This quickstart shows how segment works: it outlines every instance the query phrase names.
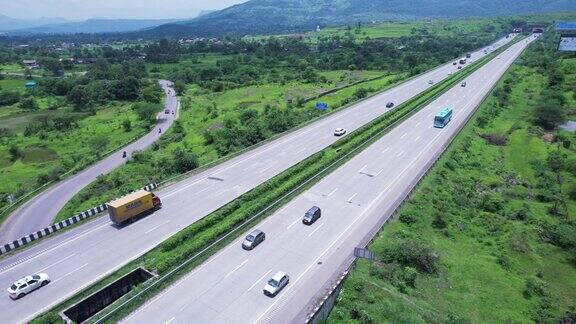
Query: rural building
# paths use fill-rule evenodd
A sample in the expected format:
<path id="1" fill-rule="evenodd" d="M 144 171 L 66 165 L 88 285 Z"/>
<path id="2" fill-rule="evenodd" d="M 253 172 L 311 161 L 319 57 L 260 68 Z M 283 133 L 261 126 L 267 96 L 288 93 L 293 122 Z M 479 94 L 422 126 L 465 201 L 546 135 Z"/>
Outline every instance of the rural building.
<path id="1" fill-rule="evenodd" d="M 38 68 L 39 66 L 38 62 L 35 60 L 23 60 L 23 63 L 26 68 L 33 69 Z"/>

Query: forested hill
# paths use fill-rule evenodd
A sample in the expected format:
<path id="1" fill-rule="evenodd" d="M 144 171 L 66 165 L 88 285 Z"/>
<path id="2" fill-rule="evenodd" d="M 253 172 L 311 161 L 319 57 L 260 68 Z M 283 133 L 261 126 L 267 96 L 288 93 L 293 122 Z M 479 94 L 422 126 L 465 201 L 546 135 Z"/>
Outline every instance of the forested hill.
<path id="1" fill-rule="evenodd" d="M 308 30 L 317 26 L 338 25 L 362 21 L 366 22 L 376 20 L 399 20 L 425 18 L 485 16 L 491 16 L 576 10 L 576 0 L 538 0 L 524 1 L 502 0 L 384 0 L 252 0 L 245 3 L 179 23 L 167 24 L 154 28 L 145 33 L 155 36 L 211 36 L 223 34 L 234 34 L 238 35 L 286 32 Z"/>

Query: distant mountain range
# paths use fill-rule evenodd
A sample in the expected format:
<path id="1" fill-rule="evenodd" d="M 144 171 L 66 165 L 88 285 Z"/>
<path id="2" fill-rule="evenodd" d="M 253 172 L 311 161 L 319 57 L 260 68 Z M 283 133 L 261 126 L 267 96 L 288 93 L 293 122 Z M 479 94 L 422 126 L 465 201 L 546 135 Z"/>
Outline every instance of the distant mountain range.
<path id="1" fill-rule="evenodd" d="M 348 24 L 363 21 L 401 20 L 431 18 L 456 18 L 476 16 L 492 16 L 576 10 L 576 0 L 532 0 L 528 1 L 508 0 L 349 0 L 252 0 L 219 11 L 200 16 L 190 20 L 166 24 L 145 31 L 145 35 L 158 37 L 205 36 L 213 36 L 225 34 L 243 35 L 248 34 L 262 34 L 284 32 L 295 32 L 314 28 L 318 25 L 324 26 Z"/>
<path id="2" fill-rule="evenodd" d="M 79 22 L 72 22 L 57 18 L 45 18 L 31 21 L 16 19 L 0 15 L 0 31 L 12 35 L 91 33 L 130 32 L 132 37 L 195 37 L 217 36 L 229 34 L 240 36 L 250 34 L 267 34 L 304 31 L 320 26 L 329 26 L 349 24 L 360 22 L 421 19 L 426 18 L 452 18 L 511 15 L 565 11 L 576 11 L 576 0 L 532 0 L 528 1 L 508 0 L 324 0 L 252 0 L 217 11 L 202 11 L 195 19 L 181 20 L 170 20 L 92 19 Z"/>
<path id="3" fill-rule="evenodd" d="M 14 18 L 0 14 L 0 31 L 7 31 L 26 28 L 31 28 L 44 25 L 55 24 L 59 24 L 64 23 L 69 21 L 62 18 L 43 18 L 28 20 Z"/>
<path id="4" fill-rule="evenodd" d="M 2 15 L 0 15 L 0 31 L 10 35 L 45 34 L 62 34 L 85 33 L 95 33 L 126 32 L 140 30 L 158 26 L 163 24 L 176 22 L 176 19 L 90 19 L 77 22 L 73 22 L 60 18 L 44 18 L 32 20 L 17 19 Z"/>

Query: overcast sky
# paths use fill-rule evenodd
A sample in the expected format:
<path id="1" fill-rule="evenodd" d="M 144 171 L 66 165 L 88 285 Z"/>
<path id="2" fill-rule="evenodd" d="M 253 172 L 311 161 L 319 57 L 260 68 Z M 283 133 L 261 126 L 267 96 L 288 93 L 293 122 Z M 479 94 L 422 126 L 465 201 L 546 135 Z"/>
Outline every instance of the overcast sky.
<path id="1" fill-rule="evenodd" d="M 16 18 L 29 19 L 43 17 L 59 17 L 77 20 L 91 18 L 188 18 L 196 15 L 202 10 L 221 9 L 247 0 L 0 0 L 0 14 Z"/>

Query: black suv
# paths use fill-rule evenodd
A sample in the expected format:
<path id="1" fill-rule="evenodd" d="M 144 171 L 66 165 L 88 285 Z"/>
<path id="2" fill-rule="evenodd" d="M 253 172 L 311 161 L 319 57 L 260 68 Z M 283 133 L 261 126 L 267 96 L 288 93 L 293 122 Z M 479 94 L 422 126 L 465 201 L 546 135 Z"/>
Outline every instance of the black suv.
<path id="1" fill-rule="evenodd" d="M 302 220 L 303 224 L 310 225 L 312 224 L 321 217 L 321 210 L 318 206 L 313 206 L 307 211 Z"/>

